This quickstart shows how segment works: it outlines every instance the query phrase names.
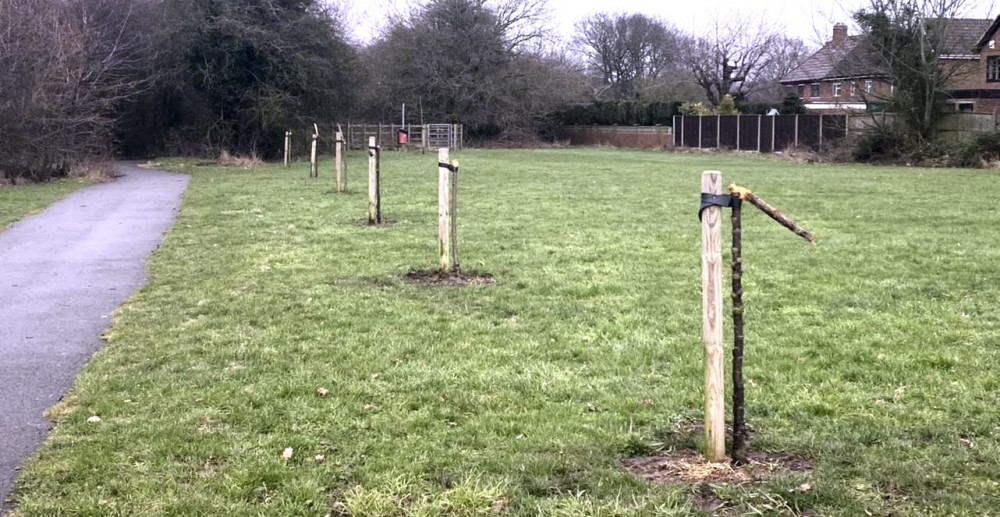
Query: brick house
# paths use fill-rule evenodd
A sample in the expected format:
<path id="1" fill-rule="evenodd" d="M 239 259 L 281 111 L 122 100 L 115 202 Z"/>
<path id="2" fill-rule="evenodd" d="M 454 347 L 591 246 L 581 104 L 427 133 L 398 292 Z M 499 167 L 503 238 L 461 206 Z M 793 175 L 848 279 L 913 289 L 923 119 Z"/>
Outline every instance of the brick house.
<path id="1" fill-rule="evenodd" d="M 862 36 L 849 36 L 846 24 L 836 24 L 830 41 L 782 79 L 781 84 L 804 100 L 806 108 L 812 111 L 851 111 L 868 109 L 871 104 L 883 102 L 894 90 L 879 62 L 878 57 Z M 956 67 L 952 88 L 948 91 L 956 111 L 999 114 L 1000 110 L 1000 37 L 996 34 L 1000 28 L 1000 16 L 996 19 L 953 19 L 949 24 L 942 66 Z"/>

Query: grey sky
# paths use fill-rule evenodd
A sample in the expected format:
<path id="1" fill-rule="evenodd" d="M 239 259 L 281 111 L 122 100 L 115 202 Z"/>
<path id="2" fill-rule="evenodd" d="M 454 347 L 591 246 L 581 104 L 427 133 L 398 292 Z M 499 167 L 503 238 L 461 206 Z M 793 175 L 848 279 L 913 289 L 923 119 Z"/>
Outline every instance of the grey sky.
<path id="1" fill-rule="evenodd" d="M 850 23 L 851 13 L 868 4 L 868 0 L 664 0 L 659 1 L 641 0 L 549 0 L 550 24 L 564 39 L 572 38 L 574 23 L 596 12 L 610 12 L 641 13 L 656 16 L 691 34 L 695 34 L 713 24 L 716 19 L 723 21 L 733 18 L 759 20 L 766 24 L 784 28 L 787 35 L 798 38 L 815 47 L 828 40 L 833 24 L 839 21 Z M 355 26 L 355 36 L 361 41 L 371 41 L 386 13 L 401 11 L 399 5 L 412 5 L 414 1 L 388 0 L 340 0 L 359 24 Z M 997 16 L 992 0 L 982 1 L 968 1 L 969 8 L 963 17 L 988 18 Z"/>

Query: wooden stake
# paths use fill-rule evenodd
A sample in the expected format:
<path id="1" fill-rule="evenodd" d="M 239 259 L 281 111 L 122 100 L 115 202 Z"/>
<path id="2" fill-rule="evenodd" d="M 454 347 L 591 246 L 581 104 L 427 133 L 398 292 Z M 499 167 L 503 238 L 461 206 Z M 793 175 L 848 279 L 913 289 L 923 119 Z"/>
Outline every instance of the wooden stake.
<path id="1" fill-rule="evenodd" d="M 314 133 L 312 134 L 311 155 L 311 160 L 310 177 L 318 178 L 317 149 L 317 142 L 319 135 L 318 126 L 314 123 Z"/>
<path id="2" fill-rule="evenodd" d="M 732 238 L 731 258 L 732 262 L 732 314 L 734 329 L 734 344 L 732 354 L 732 372 L 733 390 L 732 394 L 733 422 L 733 440 L 732 461 L 733 465 L 742 465 L 747 463 L 745 412 L 745 400 L 743 376 L 744 328 L 742 276 L 743 271 L 742 264 L 741 209 L 742 200 L 738 193 L 734 193 L 731 206 Z"/>
<path id="3" fill-rule="evenodd" d="M 438 152 L 439 172 L 439 266 L 441 271 L 447 273 L 452 271 L 452 238 L 451 227 L 452 221 L 451 206 L 451 172 L 448 167 L 441 165 L 449 163 L 449 148 L 440 148 Z"/>
<path id="4" fill-rule="evenodd" d="M 368 224 L 372 225 L 381 224 L 382 220 L 380 197 L 380 192 L 379 149 L 376 144 L 376 138 L 372 135 L 368 141 L 369 163 L 369 196 L 368 219 Z"/>
<path id="5" fill-rule="evenodd" d="M 340 130 L 335 133 L 335 173 L 336 191 L 339 193 L 346 190 L 346 176 L 344 175 L 343 148 L 343 134 Z"/>
<path id="6" fill-rule="evenodd" d="M 703 338 L 705 350 L 705 443 L 705 456 L 708 462 L 722 462 L 725 458 L 725 412 L 724 403 L 723 330 L 720 312 L 723 308 L 722 297 L 722 232 L 720 207 L 709 207 L 704 212 L 702 218 L 702 266 L 703 294 Z M 722 194 L 722 174 L 718 171 L 705 171 L 702 175 L 701 193 Z"/>
<path id="7" fill-rule="evenodd" d="M 289 167 L 290 157 L 291 137 L 292 133 L 290 130 L 286 130 L 285 134 L 284 149 L 284 167 Z"/>
<path id="8" fill-rule="evenodd" d="M 451 172 L 451 193 L 450 198 L 451 206 L 450 210 L 451 220 L 451 235 L 452 261 L 453 269 L 456 273 L 461 271 L 459 252 L 458 237 L 458 229 L 457 225 L 458 219 L 458 190 L 459 168 L 459 162 L 456 160 L 451 162 L 453 169 Z"/>

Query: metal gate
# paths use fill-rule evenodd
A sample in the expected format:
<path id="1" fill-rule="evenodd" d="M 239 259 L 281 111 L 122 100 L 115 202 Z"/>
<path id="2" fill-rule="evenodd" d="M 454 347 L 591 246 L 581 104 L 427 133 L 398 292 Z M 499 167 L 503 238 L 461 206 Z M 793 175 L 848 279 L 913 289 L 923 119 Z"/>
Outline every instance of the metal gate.
<path id="1" fill-rule="evenodd" d="M 437 148 L 446 147 L 450 149 L 461 149 L 463 143 L 462 126 L 457 124 L 428 124 L 425 126 L 426 134 L 426 145 L 431 148 Z"/>

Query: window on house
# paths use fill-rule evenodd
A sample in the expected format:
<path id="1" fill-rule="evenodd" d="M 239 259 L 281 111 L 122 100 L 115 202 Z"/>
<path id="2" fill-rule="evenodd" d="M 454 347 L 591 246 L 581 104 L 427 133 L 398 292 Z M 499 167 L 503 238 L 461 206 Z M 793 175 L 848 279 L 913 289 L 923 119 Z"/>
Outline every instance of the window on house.
<path id="1" fill-rule="evenodd" d="M 970 102 L 961 102 L 956 104 L 956 111 L 961 112 L 974 112 L 974 103 Z"/>
<path id="2" fill-rule="evenodd" d="M 820 95 L 820 84 L 818 83 L 813 83 L 815 84 L 811 84 L 810 92 L 810 96 L 813 97 L 819 97 Z"/>
<path id="3" fill-rule="evenodd" d="M 864 92 L 869 95 L 872 91 L 872 81 L 867 79 L 864 83 Z"/>
<path id="4" fill-rule="evenodd" d="M 797 94 L 799 98 L 804 98 L 805 92 L 805 86 L 803 85 L 798 85 L 797 90 Z"/>
<path id="5" fill-rule="evenodd" d="M 832 88 L 832 93 L 834 97 L 839 97 L 841 96 L 842 84 L 840 83 L 833 83 Z"/>
<path id="6" fill-rule="evenodd" d="M 857 91 L 857 83 L 855 82 L 851 82 L 850 85 L 850 96 L 853 97 L 856 95 Z"/>
<path id="7" fill-rule="evenodd" d="M 992 56 L 987 58 L 987 82 L 1000 82 L 1000 56 Z"/>
<path id="8" fill-rule="evenodd" d="M 995 49 L 995 40 L 990 40 L 988 43 L 988 48 L 992 50 Z"/>

